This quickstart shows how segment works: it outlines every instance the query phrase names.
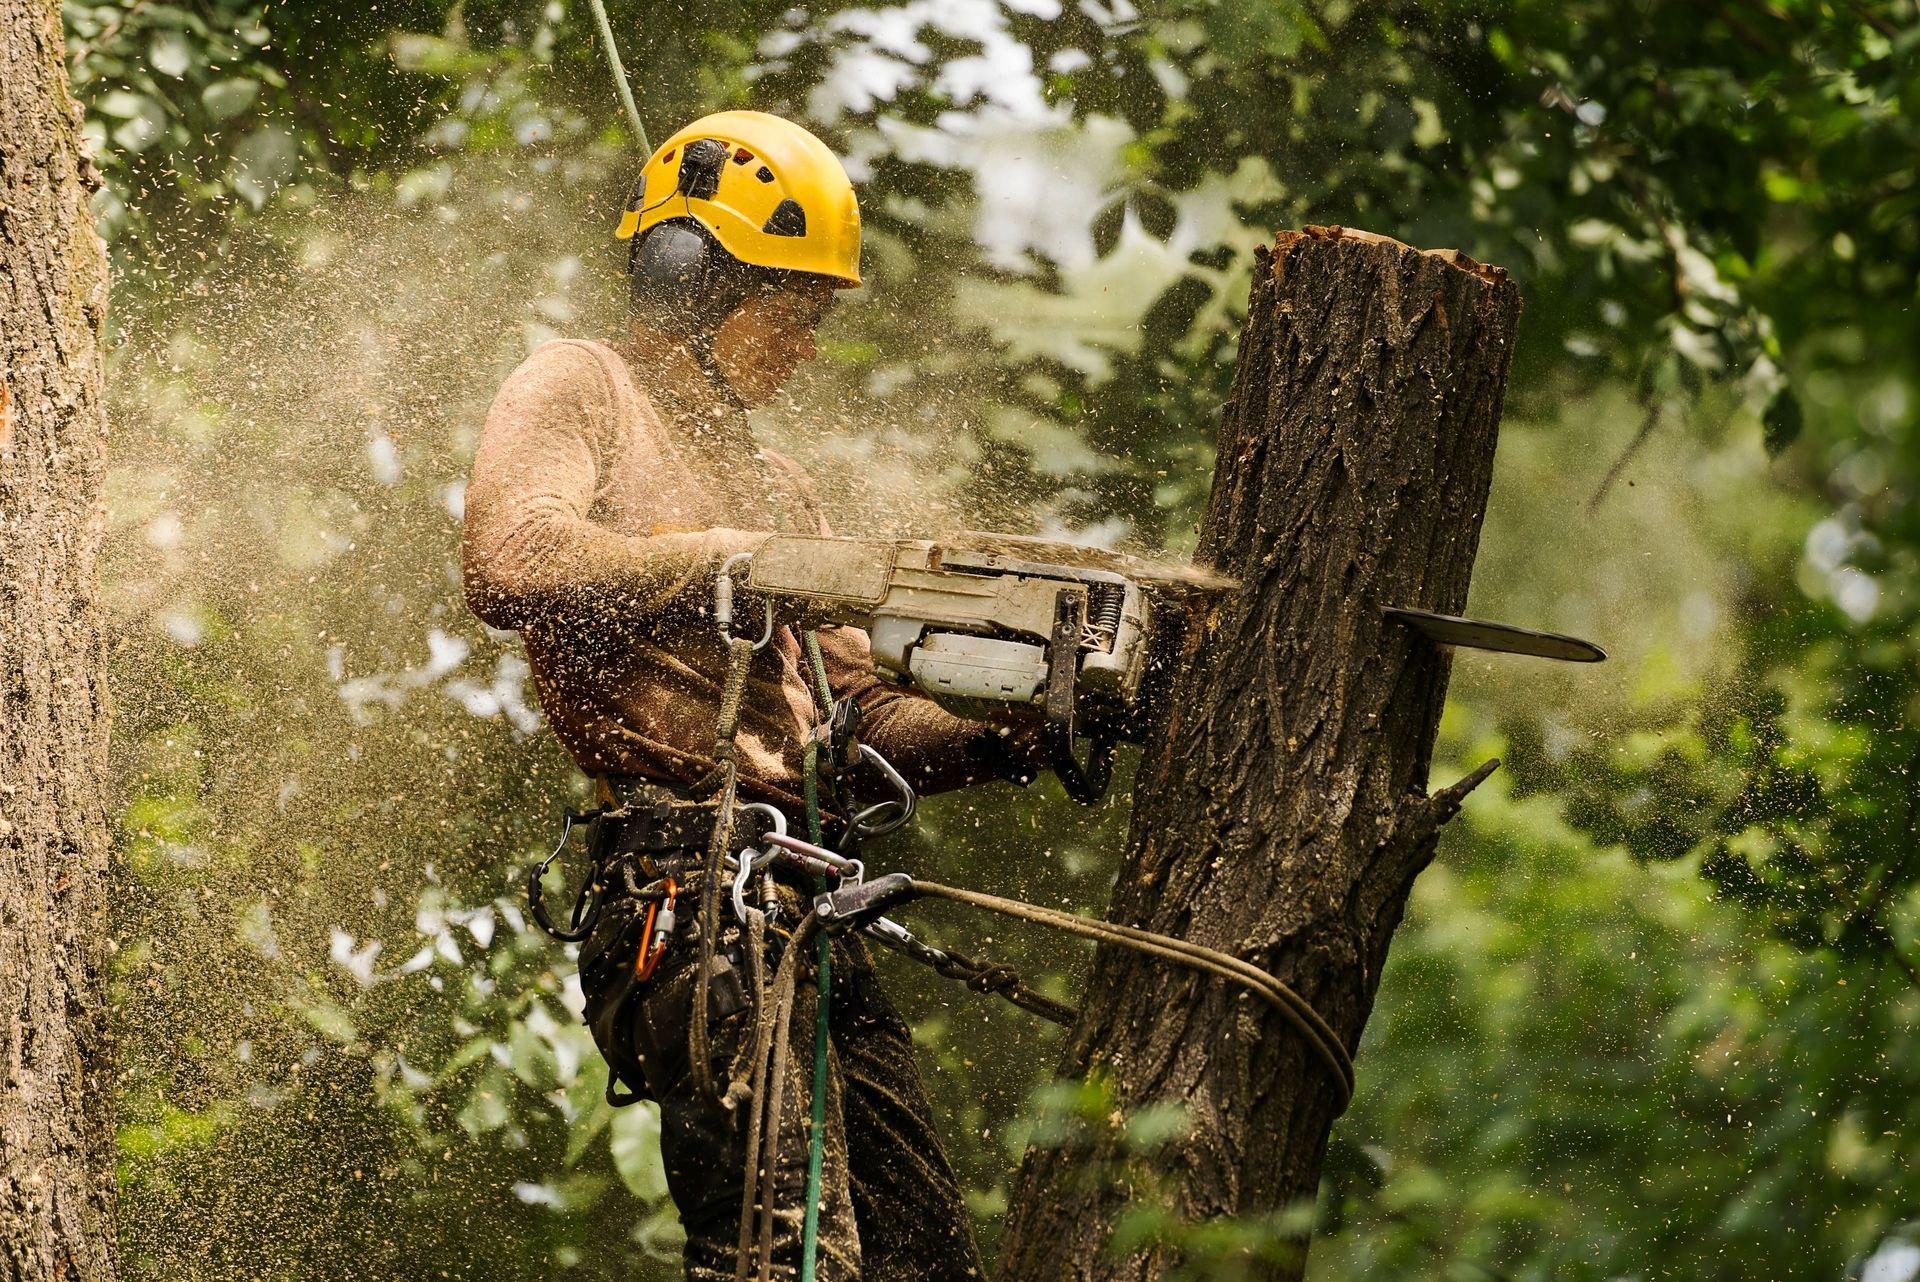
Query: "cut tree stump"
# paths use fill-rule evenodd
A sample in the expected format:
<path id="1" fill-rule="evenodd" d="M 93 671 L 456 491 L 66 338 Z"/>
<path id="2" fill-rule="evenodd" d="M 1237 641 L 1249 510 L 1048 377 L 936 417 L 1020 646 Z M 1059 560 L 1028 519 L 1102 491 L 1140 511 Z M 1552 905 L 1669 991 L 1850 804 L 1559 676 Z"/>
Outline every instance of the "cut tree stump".
<path id="1" fill-rule="evenodd" d="M 1250 960 L 1296 989 L 1356 1048 L 1413 879 L 1431 858 L 1440 828 L 1494 762 L 1433 797 L 1425 789 L 1449 668 L 1446 654 L 1380 614 L 1387 605 L 1462 612 L 1487 497 L 1519 300 L 1507 274 L 1453 251 L 1422 252 L 1373 233 L 1311 226 L 1260 252 L 1199 547 L 1199 562 L 1243 584 L 1195 626 L 1136 778 L 1131 828 L 1108 919 L 1190 939 Z M 1297 1034 L 1239 988 L 1123 951 L 1101 950 L 1060 1072 L 1103 1080 L 1113 1111 L 1072 1143 L 1028 1150 L 999 1259 L 1002 1282 L 1160 1278 L 1186 1255 L 1182 1226 L 1301 1205 L 1314 1198 L 1340 1092 Z M 1187 1109 L 1185 1134 L 1149 1153 L 1128 1148 L 1122 1122 L 1141 1108 L 1171 1101 Z M 1129 1205 L 1171 1217 L 1137 1245 L 1115 1252 L 1112 1230 Z M 1267 1267 L 1274 1278 L 1299 1277 L 1305 1261 L 1305 1236 Z"/>

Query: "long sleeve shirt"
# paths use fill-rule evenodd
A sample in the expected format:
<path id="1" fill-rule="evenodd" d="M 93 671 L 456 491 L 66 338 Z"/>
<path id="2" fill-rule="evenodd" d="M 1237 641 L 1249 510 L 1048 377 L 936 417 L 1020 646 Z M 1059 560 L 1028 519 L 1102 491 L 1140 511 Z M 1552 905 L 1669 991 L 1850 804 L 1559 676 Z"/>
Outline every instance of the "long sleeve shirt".
<path id="1" fill-rule="evenodd" d="M 599 342 L 566 340 L 546 343 L 510 375 L 489 412 L 467 492 L 463 555 L 465 592 L 473 612 L 492 626 L 521 632 L 541 704 L 556 735 L 586 773 L 638 776 L 669 784 L 691 783 L 712 768 L 716 718 L 728 657 L 710 614 L 715 573 L 727 556 L 752 549 L 771 531 L 829 533 L 806 473 L 789 459 L 757 448 L 740 414 L 704 420 L 655 405 L 616 349 Z M 924 792 L 994 777 L 965 745 L 987 727 L 951 715 L 924 697 L 886 685 L 872 673 L 866 633 L 841 627 L 819 633 L 830 686 L 862 707 L 862 735 Z M 803 743 L 817 716 L 806 656 L 792 629 L 781 627 L 752 663 L 736 740 L 742 795 L 792 810 L 801 804 Z M 758 610 L 741 609 L 737 629 L 758 628 Z"/>

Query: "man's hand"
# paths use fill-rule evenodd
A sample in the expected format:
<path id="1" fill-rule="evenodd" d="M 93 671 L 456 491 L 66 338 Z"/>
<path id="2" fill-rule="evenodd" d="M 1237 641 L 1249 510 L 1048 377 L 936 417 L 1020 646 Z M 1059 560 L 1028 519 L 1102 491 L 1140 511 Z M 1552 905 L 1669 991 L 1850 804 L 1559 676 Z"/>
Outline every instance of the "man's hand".
<path id="1" fill-rule="evenodd" d="M 1033 782 L 1050 763 L 1045 723 L 1037 708 L 1030 709 L 1025 706 L 1005 705 L 989 715 L 980 732 L 965 742 L 968 755 L 981 763 L 992 777 L 1010 780 L 1024 787 Z"/>

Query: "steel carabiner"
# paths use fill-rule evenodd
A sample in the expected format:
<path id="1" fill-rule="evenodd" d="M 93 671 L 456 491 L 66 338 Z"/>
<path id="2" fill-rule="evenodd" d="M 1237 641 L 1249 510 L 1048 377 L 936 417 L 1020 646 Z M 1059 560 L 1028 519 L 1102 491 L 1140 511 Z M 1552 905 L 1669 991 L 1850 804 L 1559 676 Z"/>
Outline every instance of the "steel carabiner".
<path id="1" fill-rule="evenodd" d="M 735 553 L 723 561 L 716 575 L 714 594 L 714 618 L 723 642 L 731 643 L 734 639 L 731 631 L 734 609 L 734 586 L 732 568 L 742 561 L 751 562 L 753 552 Z M 763 636 L 752 646 L 756 652 L 763 649 L 770 643 L 774 630 L 774 610 L 771 598 L 764 601 L 764 621 Z"/>

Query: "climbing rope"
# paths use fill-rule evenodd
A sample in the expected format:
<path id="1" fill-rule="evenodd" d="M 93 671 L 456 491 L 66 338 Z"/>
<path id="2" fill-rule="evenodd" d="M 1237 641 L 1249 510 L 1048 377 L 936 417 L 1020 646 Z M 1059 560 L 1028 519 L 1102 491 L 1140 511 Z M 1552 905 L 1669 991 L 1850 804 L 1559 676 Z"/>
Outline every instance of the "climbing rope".
<path id="1" fill-rule="evenodd" d="M 708 1003 L 719 920 L 721 872 L 730 842 L 738 776 L 735 740 L 750 661 L 756 648 L 752 640 L 728 635 L 729 664 L 723 688 L 716 730 L 715 767 L 694 789 L 694 796 L 705 795 L 711 787 L 718 809 L 706 852 L 699 892 L 699 947 L 689 1041 L 690 1068 L 698 1091 L 709 1098 L 718 1098 L 713 1085 L 710 1060 L 711 1050 Z"/>
<path id="2" fill-rule="evenodd" d="M 917 896 L 946 899 L 1016 919 L 1032 922 L 1177 963 L 1239 983 L 1268 1002 L 1304 1040 L 1326 1068 L 1339 1091 L 1343 1110 L 1355 1091 L 1355 1076 L 1350 1054 L 1337 1033 L 1310 1003 L 1280 980 L 1241 958 L 1186 940 L 1120 924 L 1096 920 L 1026 902 L 915 879 L 911 884 Z"/>
<path id="3" fill-rule="evenodd" d="M 820 1195 L 823 1178 L 826 1091 L 828 1067 L 831 967 L 831 938 L 822 931 L 818 947 L 816 1028 L 811 1100 L 811 1123 L 800 1282 L 814 1282 L 817 1265 Z M 834 700 L 816 630 L 809 630 L 804 635 L 805 650 L 816 682 L 823 722 L 831 722 Z M 822 843 L 822 825 L 819 810 L 817 767 L 818 737 L 809 740 L 806 765 L 806 796 L 809 837 L 816 844 Z M 816 890 L 825 890 L 823 878 L 816 883 Z"/>
<path id="4" fill-rule="evenodd" d="M 623 64 L 618 52 L 610 21 L 603 0 L 588 0 L 596 20 L 602 44 L 609 63 L 617 94 L 635 134 L 642 157 L 651 157 L 652 149 L 647 133 L 638 111 Z"/>

